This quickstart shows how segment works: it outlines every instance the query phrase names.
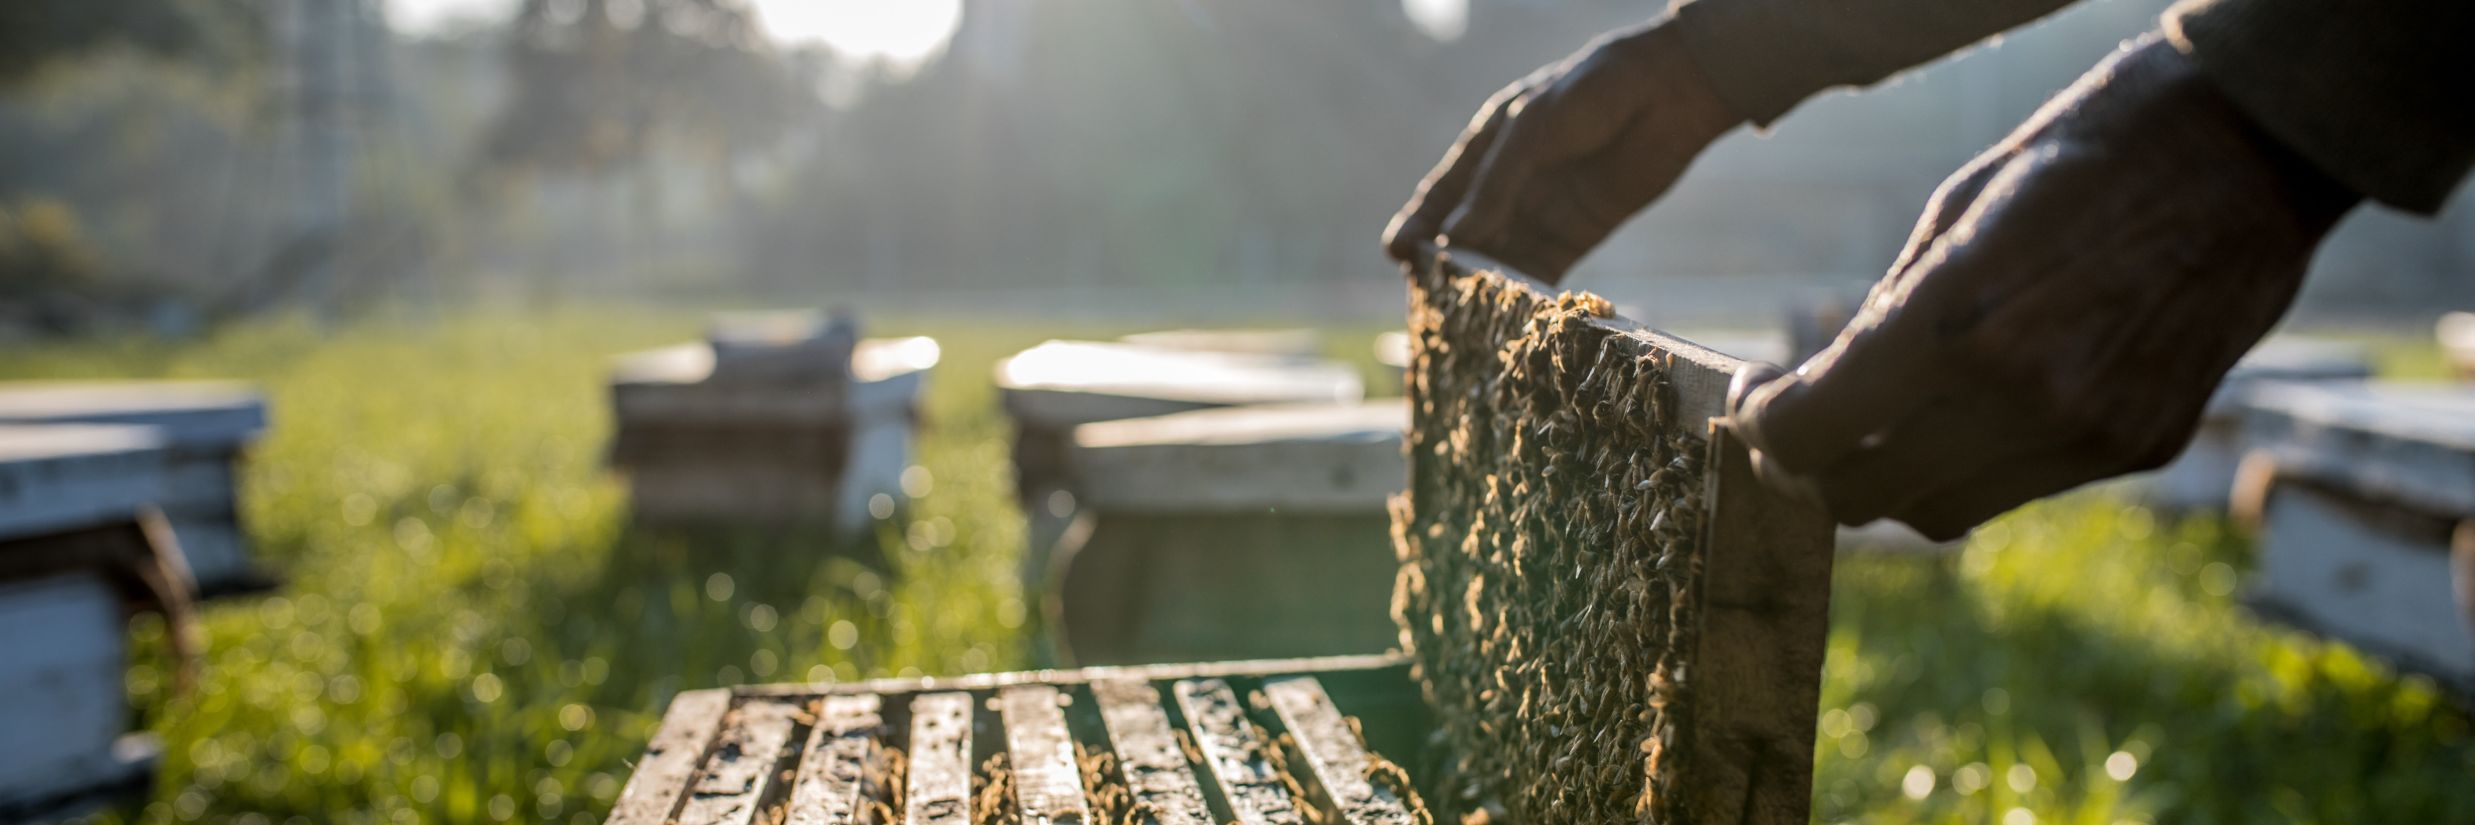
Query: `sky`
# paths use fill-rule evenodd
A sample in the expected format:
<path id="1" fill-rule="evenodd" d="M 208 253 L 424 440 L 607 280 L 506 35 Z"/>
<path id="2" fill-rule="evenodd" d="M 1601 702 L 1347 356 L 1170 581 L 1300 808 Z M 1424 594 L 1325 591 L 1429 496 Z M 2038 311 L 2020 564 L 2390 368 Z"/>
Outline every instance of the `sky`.
<path id="1" fill-rule="evenodd" d="M 913 64 L 936 53 L 959 25 L 963 0 L 751 0 L 772 38 L 791 45 L 823 45 L 851 59 Z M 502 19 L 513 14 L 518 0 L 386 0 L 390 20 L 401 30 L 417 33 L 434 33 L 476 20 Z M 1468 0 L 1400 0 L 1411 20 L 1440 41 L 1458 38 L 1466 28 Z"/>

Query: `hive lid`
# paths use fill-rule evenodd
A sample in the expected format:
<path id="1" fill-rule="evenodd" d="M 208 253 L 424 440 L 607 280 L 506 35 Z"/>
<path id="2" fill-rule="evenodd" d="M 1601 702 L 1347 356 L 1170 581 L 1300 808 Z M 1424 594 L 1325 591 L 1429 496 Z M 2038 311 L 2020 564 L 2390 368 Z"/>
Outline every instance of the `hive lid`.
<path id="1" fill-rule="evenodd" d="M 144 505 L 161 499 L 166 449 L 165 435 L 157 428 L 140 425 L 64 424 L 0 425 L 0 539 L 35 535 L 131 518 Z"/>
<path id="2" fill-rule="evenodd" d="M 1321 334 L 1312 329 L 1294 328 L 1271 329 L 1178 329 L 1129 334 L 1120 338 L 1120 342 L 1171 350 L 1249 354 L 1316 360 L 1322 354 L 1324 343 Z"/>
<path id="3" fill-rule="evenodd" d="M 1362 382 L 1354 369 L 1338 363 L 1258 355 L 1185 351 L 1114 342 L 1052 340 L 1008 358 L 996 367 L 996 383 L 1005 391 L 1007 410 L 1017 418 L 1057 427 L 1206 407 L 1276 403 L 1343 403 L 1363 398 Z"/>
<path id="4" fill-rule="evenodd" d="M 2264 384 L 2246 396 L 2245 436 L 2254 447 L 2275 456 L 2280 472 L 2446 515 L 2475 517 L 2475 388 L 2444 384 L 2393 382 L 2321 382 Z"/>
<path id="5" fill-rule="evenodd" d="M 186 447 L 233 447 L 254 439 L 268 424 L 264 396 L 251 385 L 235 381 L 172 381 L 58 381 L 0 383 L 0 423 L 69 423 L 142 425 L 159 428 L 170 445 Z"/>
<path id="6" fill-rule="evenodd" d="M 1289 511 L 1382 513 L 1386 499 L 1405 485 L 1406 469 L 1401 446 L 1410 415 L 1405 400 L 1394 398 L 1343 404 L 1246 406 L 1086 424 L 1076 427 L 1072 459 L 1085 501 L 1101 511 L 1237 512 L 1270 509 Z"/>
<path id="7" fill-rule="evenodd" d="M 666 347 L 623 354 L 613 359 L 612 379 L 613 385 L 682 385 L 703 383 L 713 375 L 716 362 L 715 350 L 710 343 L 688 343 Z M 850 377 L 862 382 L 888 380 L 933 368 L 941 358 L 941 348 L 932 337 L 915 336 L 861 340 L 853 349 L 849 362 Z"/>

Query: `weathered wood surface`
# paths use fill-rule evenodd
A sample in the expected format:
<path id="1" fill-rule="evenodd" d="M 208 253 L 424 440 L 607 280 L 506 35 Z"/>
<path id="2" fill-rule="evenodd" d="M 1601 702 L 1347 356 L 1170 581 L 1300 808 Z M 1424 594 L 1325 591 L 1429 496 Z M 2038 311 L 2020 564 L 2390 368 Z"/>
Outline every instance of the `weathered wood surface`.
<path id="1" fill-rule="evenodd" d="M 2475 388 L 2460 385 L 2374 382 L 2354 384 L 2280 384 L 2261 388 L 2246 398 L 2246 439 L 2254 450 L 2274 456 L 2280 475 L 2307 478 L 2373 499 L 2441 515 L 2475 516 Z"/>
<path id="2" fill-rule="evenodd" d="M 1348 404 L 1272 405 L 1202 410 L 1161 416 L 1091 423 L 1077 427 L 1071 461 L 1083 503 L 1102 512 L 1257 512 L 1275 508 L 1284 512 L 1383 513 L 1387 498 L 1401 489 L 1406 473 L 1401 440 L 1408 423 L 1408 409 L 1400 399 L 1381 399 Z"/>
<path id="3" fill-rule="evenodd" d="M 1590 323 L 1637 340 L 1642 350 L 1673 359 L 1667 370 L 1679 407 L 1678 416 L 1696 421 L 1724 417 L 1727 390 L 1735 371 L 1745 360 L 1619 316 L 1596 319 Z M 1517 283 L 1544 297 L 1556 295 L 1558 290 L 1484 256 L 1456 250 L 1448 255 L 1438 254 L 1433 265 L 1447 278 L 1464 278 L 1486 273 Z"/>
<path id="4" fill-rule="evenodd" d="M 2464 694 L 2475 695 L 2475 606 L 2454 585 L 2461 570 L 2453 570 L 2453 535 L 2469 530 L 2472 520 L 2415 512 L 2305 479 L 2283 478 L 2271 481 L 2257 507 L 2258 565 L 2247 599 L 2271 615 L 2355 645 L 2406 668 L 2431 675 Z M 2475 547 L 2457 547 L 2455 552 L 2470 554 L 2456 563 L 2475 561 Z"/>
<path id="5" fill-rule="evenodd" d="M 880 696 L 871 694 L 823 697 L 818 719 L 811 730 L 797 774 L 786 817 L 786 825 L 852 825 L 860 821 L 870 762 L 875 756 L 876 742 L 884 735 Z"/>
<path id="6" fill-rule="evenodd" d="M 911 703 L 912 718 L 906 794 L 906 821 L 911 825 L 965 825 L 970 822 L 970 798 L 972 790 L 972 695 L 965 693 L 939 693 L 916 696 Z"/>
<path id="7" fill-rule="evenodd" d="M 701 524 L 747 522 L 768 524 L 817 523 L 853 531 L 872 523 L 871 503 L 881 495 L 897 503 L 904 497 L 899 477 L 910 466 L 919 392 L 941 353 L 934 339 L 916 338 L 861 340 L 832 375 L 760 371 L 719 381 L 713 345 L 698 343 L 621 356 L 613 370 L 611 397 L 617 425 L 608 458 L 630 478 L 632 514 L 648 523 Z M 790 354 L 825 357 L 794 345 Z M 763 350 L 762 337 L 742 348 Z"/>
<path id="8" fill-rule="evenodd" d="M 1777 495 L 1757 482 L 1746 449 L 1726 429 L 1713 425 L 1705 529 L 1708 539 L 1701 593 L 1702 629 L 1691 667 L 1701 701 L 1693 714 L 1685 776 L 1693 783 L 1696 820 L 1702 822 L 1803 823 L 1808 818 L 1821 673 L 1826 653 L 1834 523 L 1816 507 Z"/>
<path id="9" fill-rule="evenodd" d="M 1214 825 L 1201 788 L 1161 706 L 1162 696 L 1150 683 L 1136 679 L 1113 678 L 1091 683 L 1120 770 L 1127 784 L 1134 804 L 1153 813 L 1153 825 Z"/>
<path id="10" fill-rule="evenodd" d="M 0 582 L 0 698 L 0 779 L 0 810 L 24 806 L 116 780 L 120 772 L 112 745 L 126 730 L 128 714 L 123 687 L 127 648 L 120 594 L 100 572 L 64 572 L 42 578 Z"/>
<path id="11" fill-rule="evenodd" d="M 2263 342 L 2238 362 L 2212 396 L 2202 421 L 2190 444 L 2168 465 L 2138 479 L 2143 497 L 2156 506 L 2179 510 L 2224 511 L 2248 439 L 2243 425 L 2248 394 L 2276 384 L 2299 382 L 2356 383 L 2372 376 L 2369 348 L 2352 342 L 2297 336 L 2275 336 Z"/>
<path id="12" fill-rule="evenodd" d="M 1240 699 L 1225 680 L 1182 680 L 1175 685 L 1175 694 L 1196 743 L 1225 803 L 1243 825 L 1301 825 L 1308 820 L 1298 801 L 1291 795 L 1266 751 L 1271 745 L 1248 720 Z"/>
<path id="13" fill-rule="evenodd" d="M 219 381 L 40 381 L 36 382 L 0 382 L 0 423 L 28 424 L 47 423 L 124 424 L 157 428 L 166 442 L 176 448 L 220 454 L 234 452 L 255 439 L 267 427 L 267 407 L 263 394 L 246 383 Z"/>
<path id="14" fill-rule="evenodd" d="M 943 677 L 902 678 L 814 684 L 794 683 L 741 686 L 732 690 L 746 696 L 797 696 L 859 694 L 895 694 L 967 691 L 989 691 L 1018 684 L 1081 685 L 1103 680 L 1132 680 L 1154 682 L 1195 679 L 1257 678 L 1300 673 L 1319 673 L 1329 688 L 1336 677 L 1390 685 L 1406 682 L 1407 657 L 1398 653 L 1381 654 L 1098 667 L 982 673 Z"/>
<path id="15" fill-rule="evenodd" d="M 690 780 L 694 777 L 731 704 L 731 691 L 723 689 L 683 692 L 672 700 L 641 759 L 615 803 L 607 825 L 664 825 L 678 808 Z"/>
<path id="16" fill-rule="evenodd" d="M 1346 825 L 1414 825 L 1415 817 L 1394 790 L 1375 785 L 1369 780 L 1376 764 L 1348 722 L 1315 678 L 1306 675 L 1268 680 L 1262 688 L 1311 769 L 1312 776 Z"/>
<path id="17" fill-rule="evenodd" d="M 1053 590 L 1056 638 L 1067 661 L 1080 664 L 1218 660 L 1324 654 L 1369 653 L 1398 647 L 1400 637 L 1388 607 L 1398 564 L 1390 548 L 1391 525 L 1381 511 L 1356 514 L 1269 512 L 1118 512 L 1095 508 L 1082 541 L 1067 546 Z"/>
<path id="18" fill-rule="evenodd" d="M 687 798 L 677 817 L 678 825 L 745 825 L 756 822 L 764 802 L 777 783 L 784 757 L 788 754 L 801 710 L 796 703 L 768 700 L 746 702 L 725 717 L 724 725 L 695 781 L 690 784 Z"/>
<path id="19" fill-rule="evenodd" d="M 128 425 L 47 424 L 43 425 L 0 425 L 0 538 L 20 537 L 127 521 L 142 508 L 162 499 L 171 454 L 160 432 L 151 427 Z"/>
<path id="20" fill-rule="evenodd" d="M 851 354 L 847 376 L 839 380 L 788 380 L 779 382 L 713 381 L 716 359 L 710 344 L 692 343 L 617 356 L 612 366 L 611 388 L 614 413 L 621 423 L 671 423 L 715 426 L 816 425 L 882 416 L 907 415 L 929 372 L 942 357 L 934 338 L 912 338 L 862 340 Z"/>
<path id="21" fill-rule="evenodd" d="M 1363 384 L 1355 371 L 1337 362 L 1309 361 L 1258 355 L 1173 350 L 1114 342 L 1049 341 L 1006 359 L 997 366 L 997 380 L 1007 412 L 1021 424 L 1063 430 L 1078 424 L 1242 404 L 1351 402 L 1363 398 Z"/>
<path id="22" fill-rule="evenodd" d="M 1061 703 L 1067 698 L 1053 685 L 1018 685 L 999 691 L 1000 714 L 1005 730 L 1012 791 L 1020 820 L 1025 825 L 1088 825 L 1091 815 L 1072 737 L 1067 729 Z"/>
<path id="23" fill-rule="evenodd" d="M 153 433 L 167 451 L 158 460 L 156 490 L 146 502 L 160 509 L 171 522 L 201 593 L 229 592 L 265 583 L 266 577 L 249 561 L 244 533 L 239 528 L 235 463 L 267 426 L 266 404 L 261 394 L 247 384 L 212 381 L 131 381 L 123 382 L 40 382 L 0 383 L 0 427 L 55 425 L 135 427 Z"/>

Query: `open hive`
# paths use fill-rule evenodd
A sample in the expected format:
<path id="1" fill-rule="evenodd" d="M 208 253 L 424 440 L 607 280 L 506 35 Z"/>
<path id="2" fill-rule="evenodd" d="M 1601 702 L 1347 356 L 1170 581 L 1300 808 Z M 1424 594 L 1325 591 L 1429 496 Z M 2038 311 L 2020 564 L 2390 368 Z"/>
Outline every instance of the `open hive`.
<path id="1" fill-rule="evenodd" d="M 795 822 L 1407 823 L 1484 817 L 1494 823 L 1712 822 L 1799 823 L 1806 821 L 1833 536 L 1826 516 L 1755 486 L 1744 449 L 1712 425 L 1737 360 L 1615 319 L 1592 297 L 1551 297 L 1519 276 L 1473 272 L 1443 261 L 1412 285 L 1410 490 L 1392 504 L 1401 566 L 1394 606 L 1408 654 L 1004 674 L 844 685 L 758 687 L 685 694 L 675 702 L 612 815 L 612 823 Z"/>

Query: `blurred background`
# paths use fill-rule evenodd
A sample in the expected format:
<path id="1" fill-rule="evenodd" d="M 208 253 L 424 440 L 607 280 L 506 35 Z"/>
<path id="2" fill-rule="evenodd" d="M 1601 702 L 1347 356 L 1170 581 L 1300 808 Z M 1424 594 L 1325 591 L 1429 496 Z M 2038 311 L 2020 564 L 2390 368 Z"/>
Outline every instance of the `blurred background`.
<path id="1" fill-rule="evenodd" d="M 9 215 L 3 335 L 133 324 L 179 332 L 288 307 L 342 317 L 383 307 L 550 306 L 565 302 L 835 300 L 885 307 L 1105 317 L 1129 308 L 1201 316 L 1273 312 L 1381 318 L 1397 300 L 1370 239 L 1487 93 L 1606 29 L 1646 19 L 1650 5 L 1586 0 L 1039 2 L 995 0 L 693 2 L 678 0 L 388 0 L 384 2 L 106 0 L 32 4 L 13 12 L 0 127 L 0 199 Z M 1591 258 L 1574 280 L 1658 320 L 1757 317 L 1804 285 L 1869 281 L 1890 260 L 1930 188 L 2126 36 L 2153 27 L 2159 0 L 2099 0 L 1875 90 L 1813 100 L 1768 135 L 1737 134 L 1708 155 L 1674 194 Z M 2303 317 L 2360 319 L 2423 313 L 2469 298 L 2470 213 L 2463 205 L 2431 223 L 2364 209 L 2323 252 Z"/>
<path id="2" fill-rule="evenodd" d="M 140 798 L 95 816 L 106 822 L 593 822 L 606 813 L 669 696 L 712 685 L 961 672 L 1032 665 L 1036 603 L 1016 575 L 1028 538 L 989 365 L 1049 337 L 1098 338 L 1174 325 L 1322 327 L 1322 351 L 1379 387 L 1399 383 L 1370 344 L 1401 323 L 1401 285 L 1376 245 L 1383 224 L 1487 94 L 1604 30 L 1649 19 L 1659 3 L 1563 0 L 16 0 L 0 8 L 0 378 L 246 378 L 265 390 L 270 423 L 240 476 L 242 520 L 280 589 L 206 605 L 201 681 L 175 691 L 160 620 L 138 618 L 128 681 L 134 724 L 162 738 L 161 768 Z M 2236 602 L 2254 557 L 2223 515 L 2176 515 L 2098 490 L 2007 517 L 1957 549 L 1844 560 L 1839 575 L 1815 789 L 1817 821 L 2042 822 L 2465 820 L 2475 759 L 2465 714 L 2435 682 L 2255 617 Z M 1813 99 L 1768 134 L 1736 133 L 1571 277 L 1646 322 L 1706 329 L 1770 329 L 1796 300 L 1867 284 L 1890 261 L 1932 187 L 2126 37 L 2153 27 L 2163 0 L 2095 0 L 1873 90 Z M 689 540 L 630 528 L 625 488 L 605 471 L 610 355 L 698 336 L 708 310 L 784 306 L 855 307 L 871 334 L 932 334 L 944 346 L 900 512 L 884 511 L 858 543 L 751 530 Z M 2475 299 L 2475 214 L 2462 197 L 2434 221 L 2363 208 L 2323 250 L 2292 326 L 2363 346 L 2380 376 L 2444 377 L 2433 320 Z"/>

